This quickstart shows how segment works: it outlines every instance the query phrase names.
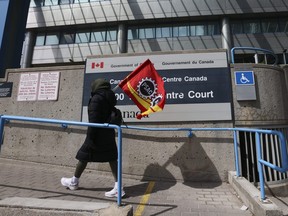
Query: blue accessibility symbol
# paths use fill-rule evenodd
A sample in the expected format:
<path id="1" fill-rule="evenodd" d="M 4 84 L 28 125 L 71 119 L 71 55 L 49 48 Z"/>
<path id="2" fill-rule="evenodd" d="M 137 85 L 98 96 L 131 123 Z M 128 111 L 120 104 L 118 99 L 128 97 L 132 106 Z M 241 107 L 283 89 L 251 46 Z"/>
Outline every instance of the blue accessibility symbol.
<path id="1" fill-rule="evenodd" d="M 255 83 L 254 79 L 254 75 L 253 71 L 235 71 L 235 84 L 238 85 L 254 85 Z"/>

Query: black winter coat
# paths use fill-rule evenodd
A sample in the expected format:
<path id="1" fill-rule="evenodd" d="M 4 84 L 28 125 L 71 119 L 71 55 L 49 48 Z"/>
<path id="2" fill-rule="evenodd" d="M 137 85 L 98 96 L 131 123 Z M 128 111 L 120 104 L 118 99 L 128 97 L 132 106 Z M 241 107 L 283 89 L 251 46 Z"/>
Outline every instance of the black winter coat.
<path id="1" fill-rule="evenodd" d="M 115 138 L 115 133 L 114 129 L 101 128 L 93 127 L 88 127 L 86 138 L 83 144 L 77 153 L 76 158 L 81 161 L 92 162 L 107 162 L 117 160 L 117 148 Z M 93 93 L 90 99 L 88 107 L 88 117 L 90 123 L 106 123 L 111 113 L 112 107 L 116 106 L 116 99 L 115 95 L 113 91 L 109 89 L 100 89 Z"/>

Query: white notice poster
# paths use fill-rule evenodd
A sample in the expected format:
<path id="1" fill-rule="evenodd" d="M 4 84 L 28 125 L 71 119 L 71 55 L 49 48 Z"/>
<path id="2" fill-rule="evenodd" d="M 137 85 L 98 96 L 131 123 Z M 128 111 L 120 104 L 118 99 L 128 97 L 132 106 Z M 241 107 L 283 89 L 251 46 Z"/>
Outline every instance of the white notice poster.
<path id="1" fill-rule="evenodd" d="M 44 73 L 41 73 L 40 76 L 39 88 L 38 95 L 38 100 L 57 100 L 58 98 L 59 77 L 60 72 L 48 72 Z"/>
<path id="2" fill-rule="evenodd" d="M 39 73 L 24 73 L 26 74 L 21 74 L 20 78 L 17 101 L 35 101 L 37 98 L 38 83 Z"/>

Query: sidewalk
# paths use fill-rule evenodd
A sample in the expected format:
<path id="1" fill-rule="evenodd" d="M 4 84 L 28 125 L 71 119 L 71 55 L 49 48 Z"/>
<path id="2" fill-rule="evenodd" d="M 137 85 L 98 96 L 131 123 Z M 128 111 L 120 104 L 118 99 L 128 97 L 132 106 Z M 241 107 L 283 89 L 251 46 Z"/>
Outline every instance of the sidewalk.
<path id="1" fill-rule="evenodd" d="M 184 184 L 181 182 L 166 182 L 162 181 L 152 182 L 133 179 L 129 176 L 123 176 L 123 184 L 126 194 L 122 201 L 123 206 L 131 205 L 135 216 L 154 216 L 158 215 L 173 216 L 229 216 L 233 215 L 238 216 L 252 216 L 249 210 L 246 210 L 236 193 L 230 185 L 226 183 L 192 183 Z M 52 202 L 59 200 L 96 203 L 100 203 L 104 205 L 111 204 L 117 204 L 116 198 L 105 198 L 104 192 L 110 190 L 114 184 L 112 175 L 95 171 L 86 170 L 81 178 L 79 190 L 75 191 L 71 191 L 66 189 L 59 183 L 62 176 L 70 177 L 74 170 L 74 168 L 28 162 L 0 158 L 0 199 L 3 200 L 9 198 L 18 197 L 30 199 L 35 198 Z M 72 215 L 71 213 L 66 215 Z"/>

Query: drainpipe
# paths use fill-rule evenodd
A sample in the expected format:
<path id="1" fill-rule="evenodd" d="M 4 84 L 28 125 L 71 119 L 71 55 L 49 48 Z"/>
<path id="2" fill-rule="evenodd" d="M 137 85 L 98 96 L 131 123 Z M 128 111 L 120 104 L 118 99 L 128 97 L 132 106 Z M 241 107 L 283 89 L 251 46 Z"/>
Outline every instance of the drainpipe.
<path id="1" fill-rule="evenodd" d="M 21 65 L 21 68 L 26 68 L 31 67 L 32 61 L 33 52 L 35 41 L 35 34 L 33 32 L 29 31 L 27 32 L 26 33 L 25 38 L 23 46 Z"/>
<path id="2" fill-rule="evenodd" d="M 286 55 L 287 49 L 284 49 L 283 52 L 283 62 L 286 66 L 287 63 L 286 60 Z"/>
<path id="3" fill-rule="evenodd" d="M 126 46 L 127 38 L 127 29 L 125 24 L 119 24 L 118 29 L 118 36 L 117 40 L 118 44 L 118 48 L 117 52 L 118 54 L 121 53 L 126 53 L 127 51 L 127 44 Z"/>

